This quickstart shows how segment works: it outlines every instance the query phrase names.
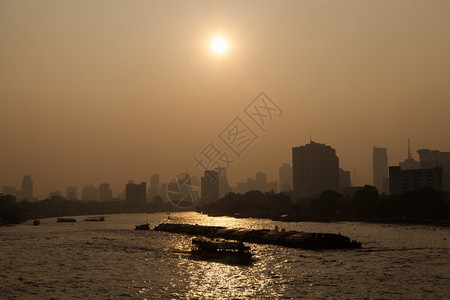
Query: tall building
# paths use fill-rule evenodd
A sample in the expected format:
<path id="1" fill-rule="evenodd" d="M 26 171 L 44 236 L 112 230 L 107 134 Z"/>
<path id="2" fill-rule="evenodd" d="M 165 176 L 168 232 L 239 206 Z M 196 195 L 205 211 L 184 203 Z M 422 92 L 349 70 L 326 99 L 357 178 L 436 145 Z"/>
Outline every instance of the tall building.
<path id="1" fill-rule="evenodd" d="M 293 181 L 292 174 L 292 168 L 288 163 L 284 163 L 280 168 L 279 166 L 279 191 L 282 192 L 288 192 L 292 191 L 293 184 L 292 181 Z"/>
<path id="2" fill-rule="evenodd" d="M 106 201 L 110 201 L 112 198 L 112 190 L 110 189 L 110 185 L 106 183 L 101 183 L 99 187 L 99 200 L 103 202 Z"/>
<path id="3" fill-rule="evenodd" d="M 420 164 L 421 168 L 428 168 L 441 167 L 442 169 L 443 191 L 450 191 L 450 152 L 442 152 L 438 150 L 421 149 L 417 151 L 420 157 Z"/>
<path id="4" fill-rule="evenodd" d="M 91 183 L 90 185 L 86 186 L 82 189 L 82 200 L 85 201 L 98 201 L 99 199 L 99 190 Z"/>
<path id="5" fill-rule="evenodd" d="M 154 197 L 159 196 L 160 196 L 160 178 L 159 174 L 154 174 L 151 176 L 150 183 L 149 194 L 149 198 L 148 200 L 152 201 Z"/>
<path id="6" fill-rule="evenodd" d="M 373 162 L 373 184 L 377 189 L 380 194 L 387 192 L 385 188 L 383 183 L 385 182 L 388 177 L 388 159 L 387 152 L 386 148 L 380 148 L 374 147 L 373 150 L 372 160 Z"/>
<path id="7" fill-rule="evenodd" d="M 293 182 L 294 195 L 308 195 L 319 194 L 324 191 L 329 189 L 336 190 L 339 186 L 339 159 L 336 155 L 336 151 L 331 146 L 310 141 L 310 143 L 302 146 L 292 148 Z"/>
<path id="8" fill-rule="evenodd" d="M 137 207 L 141 206 L 145 204 L 146 198 L 146 182 L 141 182 L 140 184 L 128 183 L 126 186 L 126 203 L 132 207 Z"/>
<path id="9" fill-rule="evenodd" d="M 74 200 L 78 199 L 77 191 L 77 187 L 68 187 L 66 191 L 66 199 L 69 200 Z"/>
<path id="10" fill-rule="evenodd" d="M 22 198 L 27 200 L 29 201 L 33 199 L 33 183 L 30 175 L 25 175 L 24 177 L 23 175 L 22 186 Z"/>
<path id="11" fill-rule="evenodd" d="M 339 168 L 339 187 L 342 188 L 351 187 L 351 181 L 350 179 L 351 175 L 350 171 L 347 171 L 341 168 Z"/>
<path id="12" fill-rule="evenodd" d="M 209 170 L 205 170 L 204 175 L 201 179 L 201 200 L 203 204 L 208 203 L 214 202 L 218 200 L 219 200 L 219 173 L 215 171 Z"/>
<path id="13" fill-rule="evenodd" d="M 406 192 L 418 190 L 422 188 L 428 187 L 432 187 L 437 191 L 443 191 L 443 183 L 442 168 L 438 167 L 427 169 L 414 169 L 404 170 L 397 166 L 390 166 L 389 169 L 389 178 L 390 194 L 392 195 L 401 194 Z"/>
<path id="14" fill-rule="evenodd" d="M 221 167 L 222 168 L 215 168 L 215 171 L 218 172 L 219 178 L 219 198 L 223 198 L 226 195 L 231 192 L 231 187 L 230 187 L 228 182 L 227 177 L 226 169 Z"/>

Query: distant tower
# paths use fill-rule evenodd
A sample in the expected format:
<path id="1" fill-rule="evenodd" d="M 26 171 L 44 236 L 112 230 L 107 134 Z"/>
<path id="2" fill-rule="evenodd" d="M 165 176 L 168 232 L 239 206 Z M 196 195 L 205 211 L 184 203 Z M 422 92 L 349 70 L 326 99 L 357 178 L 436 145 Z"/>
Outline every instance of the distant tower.
<path id="1" fill-rule="evenodd" d="M 23 175 L 22 186 L 22 198 L 30 201 L 31 200 L 33 199 L 33 183 L 30 175 L 25 175 L 24 177 Z"/>
<path id="2" fill-rule="evenodd" d="M 66 191 L 66 199 L 69 200 L 76 200 L 78 196 L 77 193 L 77 187 L 68 187 Z"/>
<path id="3" fill-rule="evenodd" d="M 130 208 L 137 208 L 141 207 L 145 204 L 146 200 L 146 182 L 141 182 L 141 184 L 135 184 L 131 182 L 126 185 L 126 201 Z"/>
<path id="4" fill-rule="evenodd" d="M 154 174 L 151 176 L 150 183 L 149 196 L 149 200 L 152 201 L 154 197 L 159 196 L 160 196 L 160 175 L 158 174 Z"/>
<path id="5" fill-rule="evenodd" d="M 292 191 L 292 185 L 293 187 L 292 180 L 293 182 L 292 175 L 292 168 L 288 163 L 284 163 L 280 168 L 279 166 L 279 191 L 282 192 L 288 192 Z"/>
<path id="6" fill-rule="evenodd" d="M 412 156 L 410 148 L 410 141 L 408 138 L 408 158 L 402 162 L 399 163 L 400 168 L 403 170 L 409 170 L 416 169 L 420 169 L 420 163 L 412 158 Z"/>
<path id="7" fill-rule="evenodd" d="M 336 155 L 336 151 L 331 146 L 310 141 L 310 143 L 303 146 L 292 148 L 293 180 L 293 187 L 295 195 L 304 195 L 319 194 L 324 191 L 330 189 L 335 190 L 339 188 L 339 159 Z"/>
<path id="8" fill-rule="evenodd" d="M 219 200 L 219 173 L 215 171 L 209 170 L 205 170 L 204 175 L 201 179 L 201 200 L 203 204 L 206 203 L 210 203 Z"/>
<path id="9" fill-rule="evenodd" d="M 231 192 L 231 188 L 228 183 L 226 169 L 222 167 L 218 167 L 220 168 L 215 168 L 215 170 L 218 174 L 219 178 L 219 198 L 223 198 L 226 195 Z"/>
<path id="10" fill-rule="evenodd" d="M 387 182 L 388 174 L 388 163 L 387 148 L 378 148 L 374 145 L 372 158 L 373 164 L 373 184 L 377 189 L 379 193 L 386 193 L 387 191 L 385 186 Z"/>
<path id="11" fill-rule="evenodd" d="M 99 195 L 100 201 L 104 202 L 106 201 L 110 201 L 112 198 L 112 190 L 110 189 L 110 185 L 106 183 L 101 183 L 99 187 Z"/>

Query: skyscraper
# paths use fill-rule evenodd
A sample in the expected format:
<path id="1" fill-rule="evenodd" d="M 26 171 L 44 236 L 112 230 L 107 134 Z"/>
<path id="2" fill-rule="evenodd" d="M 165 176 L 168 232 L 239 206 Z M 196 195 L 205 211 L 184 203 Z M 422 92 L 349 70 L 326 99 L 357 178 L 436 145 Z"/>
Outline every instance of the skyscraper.
<path id="1" fill-rule="evenodd" d="M 22 193 L 21 195 L 23 199 L 29 200 L 29 201 L 33 199 L 33 183 L 30 175 L 25 175 L 24 177 L 23 175 L 22 186 Z"/>
<path id="2" fill-rule="evenodd" d="M 442 152 L 438 150 L 421 149 L 417 151 L 420 157 L 420 164 L 421 168 L 430 168 L 441 167 L 442 169 L 443 191 L 450 191 L 450 152 Z"/>
<path id="3" fill-rule="evenodd" d="M 292 175 L 292 168 L 288 163 L 284 163 L 280 168 L 279 166 L 279 191 L 282 192 L 288 192 L 292 191 L 292 185 L 293 187 L 292 180 L 293 182 Z"/>
<path id="4" fill-rule="evenodd" d="M 66 199 L 69 200 L 76 200 L 77 198 L 77 187 L 68 187 L 66 191 Z"/>
<path id="5" fill-rule="evenodd" d="M 106 183 L 101 183 L 99 187 L 99 200 L 102 201 L 110 201 L 112 198 L 112 190 L 110 189 L 110 185 Z"/>
<path id="6" fill-rule="evenodd" d="M 310 141 L 310 143 L 302 146 L 292 148 L 293 182 L 293 187 L 295 195 L 306 195 L 319 194 L 328 189 L 338 189 L 339 185 L 339 159 L 336 155 L 336 151 L 331 146 Z"/>
<path id="7" fill-rule="evenodd" d="M 139 207 L 145 204 L 146 198 L 146 182 L 141 182 L 140 184 L 128 183 L 126 186 L 126 200 L 127 204 L 131 207 Z"/>
<path id="8" fill-rule="evenodd" d="M 152 201 L 154 197 L 159 196 L 160 196 L 160 178 L 159 174 L 154 174 L 151 176 L 150 183 L 149 196 L 149 200 Z"/>
<path id="9" fill-rule="evenodd" d="M 215 171 L 209 170 L 205 170 L 204 175 L 201 179 L 201 200 L 203 204 L 217 201 L 219 198 L 219 173 Z"/>
<path id="10" fill-rule="evenodd" d="M 373 164 L 373 184 L 377 189 L 379 193 L 386 193 L 387 191 L 385 186 L 388 175 L 388 163 L 387 148 L 378 148 L 374 145 L 372 158 Z"/>

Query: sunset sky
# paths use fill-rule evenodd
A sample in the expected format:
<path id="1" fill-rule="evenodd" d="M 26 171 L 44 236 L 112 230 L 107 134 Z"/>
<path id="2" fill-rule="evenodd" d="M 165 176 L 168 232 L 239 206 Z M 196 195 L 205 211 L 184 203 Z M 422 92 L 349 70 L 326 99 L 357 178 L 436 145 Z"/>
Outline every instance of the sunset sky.
<path id="1" fill-rule="evenodd" d="M 450 1 L 389 1 L 179 1 L 53 0 L 0 0 L 0 186 L 7 185 L 19 188 L 23 174 L 32 174 L 36 196 L 40 198 L 57 189 L 65 193 L 67 186 L 78 186 L 80 196 L 83 185 L 109 182 L 115 195 L 123 190 L 128 179 L 149 182 L 152 173 L 161 173 L 161 184 L 178 172 L 189 171 L 200 177 L 202 172 L 193 159 L 210 141 L 220 141 L 219 135 L 238 115 L 246 122 L 244 109 L 262 90 L 284 111 L 281 116 L 270 121 L 265 132 L 248 122 L 259 138 L 238 157 L 228 170 L 229 181 L 233 186 L 260 171 L 267 173 L 269 181 L 278 180 L 278 167 L 285 162 L 291 163 L 291 149 L 313 140 L 335 147 L 342 168 L 356 172 L 356 185 L 372 184 L 371 154 L 374 145 L 388 148 L 389 165 L 396 165 L 407 157 L 407 138 L 411 139 L 412 151 L 422 148 L 450 151 Z M 224 38 L 228 48 L 221 54 L 211 50 L 211 41 L 217 37 Z"/>

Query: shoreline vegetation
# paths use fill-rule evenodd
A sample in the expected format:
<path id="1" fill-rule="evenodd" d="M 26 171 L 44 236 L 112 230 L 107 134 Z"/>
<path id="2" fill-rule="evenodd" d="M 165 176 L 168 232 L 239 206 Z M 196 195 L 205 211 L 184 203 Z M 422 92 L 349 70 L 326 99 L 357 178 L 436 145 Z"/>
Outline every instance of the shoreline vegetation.
<path id="1" fill-rule="evenodd" d="M 291 200 L 289 195 L 251 191 L 243 195 L 231 193 L 217 201 L 197 206 L 194 211 L 212 216 L 225 216 L 237 218 L 260 218 L 286 222 L 356 222 L 398 224 L 412 224 L 450 227 L 450 202 L 446 193 L 436 191 L 432 189 L 424 189 L 400 195 L 387 196 L 378 194 L 377 190 L 372 186 L 365 186 L 350 197 L 346 197 L 331 190 L 325 191 L 318 197 Z M 99 215 L 129 213 L 150 213 L 183 211 L 167 203 L 148 202 L 139 206 L 131 207 L 124 200 L 114 200 L 106 202 L 69 200 L 59 197 L 55 197 L 35 202 L 18 201 L 12 196 L 3 194 L 0 198 L 0 225 L 20 224 L 28 220 L 56 217 L 90 215 Z"/>

